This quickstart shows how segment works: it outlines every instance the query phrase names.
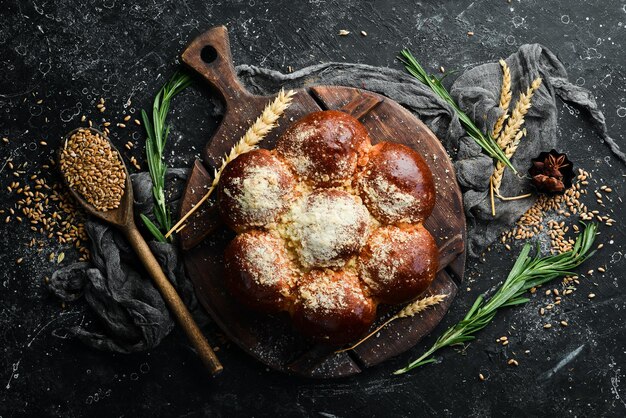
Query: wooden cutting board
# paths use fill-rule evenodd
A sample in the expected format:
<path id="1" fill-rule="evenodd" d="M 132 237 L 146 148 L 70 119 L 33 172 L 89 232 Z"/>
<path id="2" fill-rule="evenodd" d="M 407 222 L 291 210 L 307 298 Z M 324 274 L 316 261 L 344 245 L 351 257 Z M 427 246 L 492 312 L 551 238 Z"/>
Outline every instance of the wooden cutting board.
<path id="1" fill-rule="evenodd" d="M 194 215 L 179 236 L 187 272 L 194 284 L 198 299 L 227 336 L 248 353 L 271 368 L 289 373 L 318 378 L 333 378 L 351 375 L 406 351 L 432 331 L 445 315 L 453 300 L 463 276 L 465 260 L 465 220 L 460 191 L 452 164 L 438 139 L 421 121 L 397 103 L 385 97 L 365 90 L 336 86 L 312 86 L 297 90 L 291 105 L 279 121 L 280 125 L 261 143 L 263 148 L 272 149 L 277 139 L 291 123 L 312 112 L 322 109 L 337 109 L 353 115 L 365 125 L 374 143 L 385 140 L 403 143 L 421 154 L 432 169 L 437 191 L 437 203 L 433 213 L 424 224 L 437 241 L 440 251 L 440 271 L 426 294 L 448 294 L 442 303 L 414 317 L 396 320 L 354 350 L 337 354 L 334 347 L 312 343 L 293 330 L 288 315 L 262 315 L 245 309 L 232 299 L 224 286 L 223 250 L 235 235 L 221 224 L 213 202 L 207 203 Z M 180 206 L 181 214 L 187 212 L 204 194 L 211 183 L 213 168 L 219 166 L 222 158 L 241 137 L 272 98 L 250 94 L 238 81 L 232 61 L 227 30 L 222 26 L 213 28 L 193 40 L 182 55 L 182 61 L 201 76 L 225 103 L 225 115 L 216 133 L 203 150 L 203 161 L 194 163 Z M 402 307 L 379 307 L 375 326 Z"/>

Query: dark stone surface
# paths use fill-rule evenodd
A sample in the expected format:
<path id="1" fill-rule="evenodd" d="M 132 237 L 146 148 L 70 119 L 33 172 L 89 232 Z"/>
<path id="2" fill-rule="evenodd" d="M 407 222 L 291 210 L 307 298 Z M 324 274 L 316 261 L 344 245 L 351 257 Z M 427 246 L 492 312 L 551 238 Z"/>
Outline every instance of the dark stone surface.
<path id="1" fill-rule="evenodd" d="M 539 291 L 528 305 L 504 312 L 463 351 L 448 349 L 438 354 L 442 362 L 396 378 L 389 374 L 425 349 L 422 344 L 409 353 L 351 379 L 321 382 L 294 378 L 269 371 L 236 348 L 216 339 L 216 329 L 209 325 L 205 331 L 219 350 L 226 371 L 218 378 L 209 379 L 178 329 L 151 353 L 117 355 L 88 349 L 77 342 L 53 337 L 54 329 L 91 319 L 80 301 L 62 308 L 44 287 L 43 279 L 55 266 L 46 260 L 50 251 L 66 251 L 68 262 L 72 260 L 72 251 L 50 242 L 41 254 L 23 245 L 33 237 L 25 224 L 2 224 L 0 243 L 0 416 L 302 416 L 479 416 L 502 415 L 624 416 L 626 412 L 624 311 L 626 307 L 623 278 L 624 224 L 624 167 L 611 156 L 587 123 L 585 115 L 562 103 L 558 134 L 572 160 L 595 175 L 591 185 L 607 182 L 614 190 L 604 210 L 619 222 L 612 228 L 602 227 L 599 239 L 606 247 L 580 270 L 608 266 L 605 274 L 582 275 L 580 288 L 544 319 L 536 312 L 549 298 Z M 541 42 L 561 57 L 574 81 L 592 90 L 603 107 L 611 135 L 623 144 L 626 109 L 624 54 L 626 43 L 626 7 L 622 1 L 536 1 L 416 2 L 408 0 L 366 2 L 354 0 L 266 1 L 73 0 L 43 1 L 1 0 L 0 5 L 0 136 L 10 138 L 10 144 L 0 144 L 0 182 L 3 190 L 0 204 L 6 211 L 16 200 L 5 188 L 14 178 L 5 161 L 28 162 L 28 173 L 37 171 L 65 132 L 78 126 L 83 113 L 97 123 L 103 116 L 114 123 L 150 104 L 156 90 L 175 68 L 176 57 L 189 40 L 212 25 L 225 24 L 230 28 L 234 60 L 284 71 L 334 59 L 400 68 L 394 57 L 406 45 L 434 72 L 441 66 L 458 70 L 511 54 L 522 43 Z M 217 126 L 209 94 L 200 85 L 176 98 L 173 108 L 170 165 L 188 165 Z M 484 259 L 468 264 L 468 282 L 435 335 L 461 317 L 475 297 L 500 282 L 512 264 L 513 255 L 498 244 Z M 118 147 L 131 138 L 140 144 L 144 137 L 140 128 L 112 129 Z M 542 330 L 543 321 L 568 320 L 569 326 Z M 100 97 L 107 99 L 107 111 L 101 115 L 94 106 Z M 494 340 L 505 333 L 512 341 L 507 347 L 495 344 Z M 142 160 L 142 146 L 126 153 Z M 507 358 L 518 358 L 520 367 L 506 366 Z M 337 37 L 339 28 L 352 31 L 349 36 Z M 586 298 L 591 291 L 597 295 L 592 302 Z M 595 198 L 585 198 L 593 208 Z M 480 383 L 479 372 L 488 378 Z M 45 139 L 49 147 L 37 145 Z"/>

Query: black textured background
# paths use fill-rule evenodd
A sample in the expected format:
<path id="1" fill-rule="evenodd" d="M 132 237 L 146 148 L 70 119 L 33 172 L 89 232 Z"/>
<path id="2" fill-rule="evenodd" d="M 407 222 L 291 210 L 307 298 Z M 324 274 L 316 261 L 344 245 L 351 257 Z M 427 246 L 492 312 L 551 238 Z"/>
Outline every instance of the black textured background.
<path id="1" fill-rule="evenodd" d="M 549 298 L 540 292 L 527 306 L 505 312 L 463 351 L 442 350 L 439 363 L 396 378 L 389 373 L 420 353 L 424 346 L 351 379 L 321 382 L 298 379 L 271 372 L 229 344 L 215 338 L 216 330 L 208 325 L 205 331 L 219 351 L 226 372 L 214 379 L 209 379 L 178 329 L 151 353 L 119 355 L 89 350 L 77 342 L 55 338 L 53 330 L 91 319 L 81 302 L 62 307 L 47 291 L 42 279 L 55 268 L 46 258 L 50 251 L 66 251 L 66 263 L 72 261 L 72 251 L 52 243 L 40 254 L 24 245 L 31 237 L 27 225 L 0 224 L 0 417 L 29 416 L 338 416 L 476 416 L 505 415 L 622 416 L 626 415 L 624 299 L 624 206 L 617 197 L 624 196 L 624 166 L 615 160 L 588 125 L 585 115 L 561 102 L 559 135 L 572 160 L 595 175 L 590 190 L 605 182 L 616 191 L 606 200 L 608 213 L 619 221 L 613 228 L 602 227 L 599 239 L 606 247 L 581 270 L 607 265 L 607 274 L 582 275 L 581 286 L 550 315 L 541 319 L 536 312 Z M 0 206 L 7 210 L 15 201 L 5 190 L 13 176 L 4 163 L 10 158 L 36 172 L 66 132 L 80 125 L 81 114 L 97 122 L 103 117 L 94 106 L 100 97 L 106 98 L 106 119 L 116 122 L 150 105 L 155 92 L 176 67 L 177 56 L 194 36 L 214 25 L 225 24 L 229 27 L 235 62 L 260 65 L 282 71 L 328 61 L 347 61 L 400 68 L 394 57 L 406 45 L 432 72 L 441 67 L 459 70 L 509 55 L 522 43 L 541 42 L 555 52 L 567 67 L 572 81 L 593 90 L 606 116 L 610 132 L 623 147 L 626 110 L 625 70 L 626 4 L 619 0 L 589 1 L 398 1 L 318 0 L 303 1 L 121 0 L 0 0 L 0 136 L 10 138 L 10 144 L 0 144 Z M 183 93 L 173 104 L 169 161 L 172 166 L 187 166 L 210 136 L 217 123 L 209 94 L 199 85 Z M 442 327 L 459 319 L 476 296 L 498 284 L 513 263 L 513 255 L 498 244 L 483 260 L 469 262 L 467 288 L 461 291 Z M 118 147 L 131 138 L 140 145 L 144 137 L 138 126 L 111 130 Z M 545 320 L 570 322 L 567 328 L 542 329 Z M 496 345 L 494 339 L 506 333 L 512 341 L 507 347 Z M 144 166 L 141 146 L 125 155 L 135 155 Z M 507 358 L 518 358 L 520 367 L 506 366 Z M 348 37 L 336 36 L 340 28 L 352 31 Z M 586 299 L 590 291 L 597 295 L 593 302 Z M 45 139 L 50 147 L 37 145 Z M 480 383 L 479 372 L 488 378 Z"/>

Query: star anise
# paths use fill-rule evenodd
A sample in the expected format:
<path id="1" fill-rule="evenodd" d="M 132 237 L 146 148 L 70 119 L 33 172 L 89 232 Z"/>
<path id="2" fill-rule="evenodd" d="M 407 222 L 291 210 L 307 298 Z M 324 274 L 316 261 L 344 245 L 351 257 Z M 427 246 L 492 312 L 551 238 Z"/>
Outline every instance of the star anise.
<path id="1" fill-rule="evenodd" d="M 565 154 L 559 153 L 553 149 L 549 152 L 543 152 L 536 158 L 531 160 L 532 165 L 528 172 L 532 178 L 532 182 L 538 191 L 550 194 L 563 194 L 566 190 L 572 186 L 572 180 L 574 176 L 573 164 Z"/>

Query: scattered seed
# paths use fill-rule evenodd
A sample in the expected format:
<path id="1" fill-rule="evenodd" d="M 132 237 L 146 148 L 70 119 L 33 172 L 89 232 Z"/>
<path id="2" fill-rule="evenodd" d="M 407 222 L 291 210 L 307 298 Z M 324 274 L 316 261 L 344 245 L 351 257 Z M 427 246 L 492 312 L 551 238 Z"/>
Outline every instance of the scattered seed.
<path id="1" fill-rule="evenodd" d="M 365 37 L 367 36 L 367 32 L 365 31 L 361 31 L 361 35 Z"/>
<path id="2" fill-rule="evenodd" d="M 340 29 L 342 30 L 339 30 L 338 34 L 341 36 L 345 36 L 350 34 L 350 31 L 344 29 Z"/>
<path id="3" fill-rule="evenodd" d="M 564 327 L 567 327 L 568 326 L 568 322 L 563 320 L 563 321 L 560 322 L 560 325 Z"/>
<path id="4" fill-rule="evenodd" d="M 471 37 L 472 36 L 474 36 L 474 32 L 473 31 L 469 31 L 468 30 L 467 35 Z"/>
<path id="5" fill-rule="evenodd" d="M 517 366 L 515 367 L 519 366 L 519 362 L 517 360 L 513 359 L 509 359 L 507 363 L 508 365 Z"/>
<path id="6" fill-rule="evenodd" d="M 596 295 L 594 293 L 590 293 L 588 296 L 589 299 L 591 299 L 595 298 Z"/>
<path id="7" fill-rule="evenodd" d="M 481 373 L 480 372 L 478 376 L 481 381 L 485 381 L 486 380 L 485 376 Z"/>
<path id="8" fill-rule="evenodd" d="M 545 329 L 549 329 L 553 326 L 549 323 L 547 323 L 543 325 L 543 328 Z"/>
<path id="9" fill-rule="evenodd" d="M 128 121 L 132 118 L 130 117 L 132 116 L 129 115 L 125 116 L 123 120 L 126 121 Z"/>

